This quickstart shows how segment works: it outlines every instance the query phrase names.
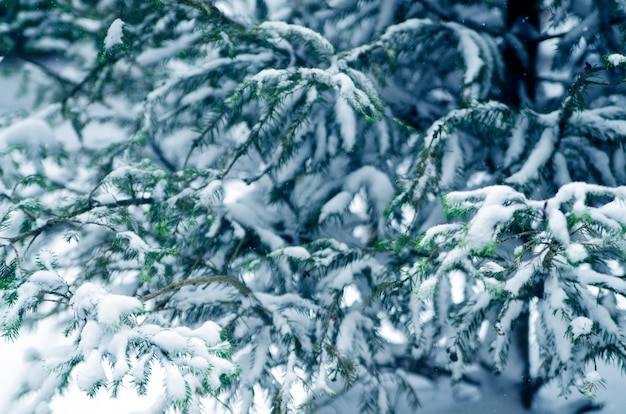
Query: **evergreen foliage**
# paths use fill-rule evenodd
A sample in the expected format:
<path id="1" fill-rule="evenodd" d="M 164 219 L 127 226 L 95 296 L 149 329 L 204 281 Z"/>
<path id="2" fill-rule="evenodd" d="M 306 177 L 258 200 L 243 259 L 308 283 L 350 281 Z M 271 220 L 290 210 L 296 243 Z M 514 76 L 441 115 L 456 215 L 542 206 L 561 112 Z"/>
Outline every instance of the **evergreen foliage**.
<path id="1" fill-rule="evenodd" d="M 0 68 L 36 101 L 36 109 L 5 112 L 0 116 L 0 284 L 3 294 L 2 328 L 5 338 L 14 339 L 24 330 L 52 320 L 68 340 L 31 352 L 28 372 L 12 412 L 45 412 L 51 399 L 74 379 L 89 396 L 106 390 L 115 396 L 125 380 L 144 394 L 156 366 L 164 371 L 164 392 L 151 411 L 202 412 L 205 398 L 214 398 L 233 411 L 247 413 L 262 398 L 277 413 L 321 410 L 347 396 L 366 412 L 385 413 L 420 406 L 413 380 L 447 375 L 461 385 L 477 366 L 508 378 L 521 378 L 519 405 L 529 409 L 540 387 L 557 380 L 564 396 L 577 388 L 587 397 L 604 384 L 597 362 L 610 361 L 626 371 L 626 340 L 623 328 L 626 260 L 626 96 L 623 88 L 626 5 L 622 0 L 468 1 L 344 0 L 322 1 L 168 0 L 142 1 L 20 0 L 0 5 Z"/>

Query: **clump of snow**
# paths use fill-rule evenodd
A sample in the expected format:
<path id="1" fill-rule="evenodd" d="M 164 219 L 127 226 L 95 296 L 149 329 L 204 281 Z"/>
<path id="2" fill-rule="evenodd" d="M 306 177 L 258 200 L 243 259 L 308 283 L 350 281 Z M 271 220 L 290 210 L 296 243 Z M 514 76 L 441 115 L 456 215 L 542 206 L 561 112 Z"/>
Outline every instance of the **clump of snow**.
<path id="1" fill-rule="evenodd" d="M 327 219 L 330 215 L 340 214 L 348 209 L 348 205 L 349 206 L 353 197 L 351 193 L 344 191 L 342 191 L 337 194 L 324 205 L 321 210 L 320 216 L 318 221 L 321 223 Z"/>
<path id="2" fill-rule="evenodd" d="M 419 300 L 430 300 L 434 296 L 438 281 L 438 277 L 430 277 L 422 282 L 416 290 L 416 295 Z"/>
<path id="3" fill-rule="evenodd" d="M 61 276 L 56 272 L 49 270 L 42 270 L 34 272 L 29 278 L 29 282 L 42 287 L 45 290 L 52 290 L 61 289 L 65 290 L 66 286 L 67 286 Z"/>
<path id="4" fill-rule="evenodd" d="M 618 53 L 614 53 L 605 57 L 606 62 L 610 65 L 613 66 L 618 66 L 624 63 L 626 63 L 626 56 L 623 55 Z"/>
<path id="5" fill-rule="evenodd" d="M 190 332 L 196 337 L 204 341 L 208 345 L 215 345 L 221 342 L 220 332 L 221 328 L 216 323 L 211 321 L 206 321 L 203 325 L 196 329 Z"/>
<path id="6" fill-rule="evenodd" d="M 465 192 L 455 192 L 449 193 L 445 198 L 450 205 L 471 207 L 471 198 L 480 198 L 484 200 L 479 204 L 480 208 L 470 223 L 468 228 L 467 237 L 468 242 L 467 246 L 469 249 L 479 251 L 483 249 L 490 243 L 494 241 L 497 232 L 498 226 L 509 221 L 515 212 L 525 207 L 525 200 L 523 195 L 506 186 L 492 186 Z"/>
<path id="7" fill-rule="evenodd" d="M 568 247 L 566 251 L 567 256 L 572 263 L 578 263 L 583 261 L 588 258 L 588 253 L 586 249 L 582 244 L 578 243 L 571 243 Z"/>
<path id="8" fill-rule="evenodd" d="M 104 49 L 108 50 L 115 46 L 123 43 L 123 30 L 124 23 L 121 19 L 117 18 L 111 24 L 107 32 L 107 34 L 104 40 Z"/>
<path id="9" fill-rule="evenodd" d="M 81 368 L 77 374 L 77 384 L 80 389 L 86 392 L 92 391 L 93 387 L 100 383 L 106 383 L 106 375 L 101 361 L 102 357 L 100 352 L 94 349 L 89 355 Z"/>
<path id="10" fill-rule="evenodd" d="M 568 246 L 570 240 L 566 217 L 558 208 L 557 203 L 548 202 L 546 210 L 548 221 L 548 226 L 555 240 L 564 246 Z"/>
<path id="11" fill-rule="evenodd" d="M 140 312 L 142 309 L 142 303 L 137 298 L 120 295 L 109 294 L 103 297 L 98 305 L 98 315 L 97 317 L 100 322 L 105 324 L 112 325 L 118 323 L 121 317 L 125 315 L 129 315 Z"/>
<path id="12" fill-rule="evenodd" d="M 82 318 L 90 314 L 95 315 L 98 321 L 104 324 L 110 325 L 117 324 L 122 316 L 132 314 L 141 311 L 143 307 L 141 302 L 136 298 L 123 295 L 109 294 L 103 287 L 90 283 L 85 283 L 76 290 L 71 300 L 70 304 L 76 313 L 78 317 Z"/>
<path id="13" fill-rule="evenodd" d="M 169 353 L 174 354 L 184 352 L 187 347 L 188 339 L 184 337 L 177 332 L 173 330 L 163 330 L 155 335 L 152 339 L 153 343 Z"/>
<path id="14" fill-rule="evenodd" d="M 583 335 L 588 335 L 591 333 L 593 326 L 593 321 L 586 317 L 578 317 L 570 322 L 572 336 L 573 334 L 573 339 L 577 339 L 579 337 Z"/>
<path id="15" fill-rule="evenodd" d="M 165 374 L 164 384 L 168 395 L 172 400 L 177 401 L 182 401 L 186 399 L 187 391 L 187 384 L 178 368 L 170 363 L 165 363 L 161 366 L 163 366 L 166 376 Z"/>
<path id="16" fill-rule="evenodd" d="M 300 246 L 291 246 L 280 249 L 272 255 L 282 255 L 290 257 L 295 259 L 302 260 L 306 260 L 311 258 L 310 253 L 304 248 Z"/>
<path id="17" fill-rule="evenodd" d="M 590 371 L 585 374 L 585 381 L 589 382 L 590 383 L 599 383 L 603 381 L 602 377 L 598 371 L 594 370 L 595 371 Z"/>
<path id="18" fill-rule="evenodd" d="M 10 145 L 22 145 L 27 151 L 31 152 L 42 146 L 48 146 L 49 144 L 57 142 L 51 129 L 45 121 L 35 118 L 28 118 L 13 124 L 0 133 L 0 151 L 6 151 Z"/>

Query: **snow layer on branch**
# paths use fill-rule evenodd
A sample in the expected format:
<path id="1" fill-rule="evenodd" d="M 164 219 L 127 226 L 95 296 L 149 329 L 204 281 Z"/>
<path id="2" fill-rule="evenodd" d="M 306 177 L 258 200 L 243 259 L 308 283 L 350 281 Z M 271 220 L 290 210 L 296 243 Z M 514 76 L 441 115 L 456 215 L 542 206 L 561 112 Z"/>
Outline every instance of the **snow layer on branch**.
<path id="1" fill-rule="evenodd" d="M 569 231 L 565 215 L 560 211 L 558 203 L 551 200 L 547 204 L 546 211 L 548 222 L 548 227 L 554 239 L 564 246 L 569 245 Z"/>
<path id="2" fill-rule="evenodd" d="M 468 85 L 476 81 L 479 74 L 484 65 L 484 63 L 480 56 L 481 56 L 481 51 L 477 44 L 476 40 L 477 34 L 466 27 L 453 22 L 447 22 L 446 25 L 455 31 L 459 37 L 458 51 L 462 54 L 466 68 L 464 76 L 464 84 Z"/>
<path id="3" fill-rule="evenodd" d="M 261 29 L 266 30 L 271 33 L 276 33 L 280 37 L 286 37 L 290 35 L 295 35 L 312 44 L 318 53 L 329 56 L 333 55 L 335 51 L 333 45 L 328 40 L 318 33 L 308 28 L 298 25 L 294 25 L 279 21 L 265 21 L 258 27 Z"/>
<path id="4" fill-rule="evenodd" d="M 89 355 L 77 374 L 77 386 L 83 391 L 90 392 L 95 385 L 99 384 L 105 384 L 107 380 L 105 372 L 102 363 L 102 356 L 99 350 L 93 350 Z"/>
<path id="5" fill-rule="evenodd" d="M 173 330 L 164 330 L 157 333 L 152 339 L 153 343 L 162 349 L 166 351 L 171 354 L 184 353 L 187 347 L 188 340 L 177 332 Z"/>
<path id="6" fill-rule="evenodd" d="M 540 316 L 542 317 L 548 331 L 554 341 L 553 349 L 556 350 L 556 353 L 561 362 L 568 361 L 571 355 L 571 344 L 565 336 L 567 326 L 561 315 L 555 314 L 553 312 L 543 300 L 538 303 L 538 308 Z"/>
<path id="7" fill-rule="evenodd" d="M 593 327 L 593 321 L 586 317 L 578 317 L 570 322 L 572 335 L 574 340 L 583 335 L 590 335 Z"/>
<path id="8" fill-rule="evenodd" d="M 621 138 L 626 137 L 626 121 L 618 119 L 608 119 L 600 115 L 597 111 L 591 110 L 585 110 L 573 114 L 570 119 L 571 124 L 582 131 L 590 131 L 596 139 L 611 141 Z M 593 133 L 595 131 L 602 131 L 597 133 Z"/>
<path id="9" fill-rule="evenodd" d="M 390 26 L 381 37 L 381 41 L 388 41 L 392 39 L 396 34 L 409 31 L 416 31 L 425 25 L 431 25 L 434 23 L 429 19 L 410 19 L 395 25 Z"/>
<path id="10" fill-rule="evenodd" d="M 535 273 L 535 268 L 533 262 L 526 261 L 521 264 L 513 276 L 507 281 L 505 285 L 505 289 L 515 296 L 519 294 L 520 289 L 529 282 Z"/>
<path id="11" fill-rule="evenodd" d="M 525 197 L 508 186 L 491 186 L 476 190 L 463 192 L 454 192 L 450 193 L 446 196 L 446 200 L 452 205 L 463 205 L 467 203 L 467 199 L 476 197 L 480 198 L 484 198 L 478 211 L 470 222 L 467 233 L 468 247 L 473 250 L 482 250 L 488 243 L 492 242 L 497 234 L 497 226 L 510 220 L 515 212 L 526 207 L 525 202 Z M 510 202 L 518 199 L 520 202 Z"/>
<path id="12" fill-rule="evenodd" d="M 112 22 L 107 31 L 107 34 L 104 40 L 104 49 L 106 50 L 110 49 L 115 46 L 123 43 L 123 29 L 124 23 L 121 19 L 117 18 Z"/>
<path id="13" fill-rule="evenodd" d="M 164 383 L 167 395 L 174 401 L 182 401 L 186 399 L 187 391 L 187 384 L 178 368 L 172 364 L 163 361 L 162 365 L 165 371 L 165 376 Z"/>
<path id="14" fill-rule="evenodd" d="M 271 256 L 282 255 L 296 259 L 301 260 L 306 260 L 312 257 L 311 256 L 310 253 L 304 248 L 300 246 L 290 246 L 278 250 L 272 253 Z"/>
<path id="15" fill-rule="evenodd" d="M 202 33 L 196 33 L 182 35 L 175 40 L 168 43 L 164 46 L 159 48 L 153 48 L 147 49 L 138 56 L 136 60 L 140 65 L 150 65 L 174 56 L 179 52 L 188 48 L 203 36 Z"/>
<path id="16" fill-rule="evenodd" d="M 336 119 L 339 125 L 344 150 L 348 152 L 353 150 L 356 140 L 356 118 L 352 108 L 345 99 L 338 97 L 335 106 L 335 113 Z"/>
<path id="17" fill-rule="evenodd" d="M 29 283 L 33 283 L 39 286 L 44 290 L 54 291 L 58 289 L 66 290 L 67 286 L 65 282 L 62 278 L 57 272 L 49 270 L 41 270 L 32 274 L 29 278 Z"/>
<path id="18" fill-rule="evenodd" d="M 557 130 L 553 127 L 549 127 L 544 129 L 539 141 L 520 170 L 508 178 L 506 181 L 515 184 L 528 184 L 530 180 L 538 178 L 540 168 L 546 165 L 553 153 L 557 138 Z"/>
<path id="19" fill-rule="evenodd" d="M 329 216 L 343 213 L 347 210 L 353 198 L 353 194 L 346 191 L 341 191 L 332 198 L 327 202 L 323 206 L 318 220 L 320 223 L 326 220 Z"/>
<path id="20" fill-rule="evenodd" d="M 458 134 L 453 133 L 448 136 L 446 143 L 446 150 L 444 153 L 441 164 L 442 168 L 440 183 L 441 187 L 445 188 L 453 184 L 455 178 L 458 170 L 462 167 L 464 157 L 459 143 Z"/>
<path id="21" fill-rule="evenodd" d="M 112 325 L 117 324 L 122 316 L 136 313 L 141 311 L 143 307 L 142 303 L 136 298 L 122 295 L 110 294 L 103 288 L 91 283 L 85 283 L 76 290 L 71 300 L 70 304 L 79 317 L 85 317 L 86 315 L 95 313 L 97 320 L 103 324 Z"/>
<path id="22" fill-rule="evenodd" d="M 45 121 L 35 118 L 28 118 L 14 123 L 9 127 L 0 132 L 0 151 L 6 151 L 10 145 L 21 145 L 30 153 L 38 149 L 43 146 L 45 147 L 57 142 L 51 129 Z"/>
<path id="23" fill-rule="evenodd" d="M 526 141 L 526 137 L 528 126 L 528 118 L 524 116 L 520 116 L 517 120 L 516 124 L 512 132 L 509 145 L 505 154 L 503 165 L 505 168 L 510 166 L 511 164 L 519 159 L 523 152 Z"/>

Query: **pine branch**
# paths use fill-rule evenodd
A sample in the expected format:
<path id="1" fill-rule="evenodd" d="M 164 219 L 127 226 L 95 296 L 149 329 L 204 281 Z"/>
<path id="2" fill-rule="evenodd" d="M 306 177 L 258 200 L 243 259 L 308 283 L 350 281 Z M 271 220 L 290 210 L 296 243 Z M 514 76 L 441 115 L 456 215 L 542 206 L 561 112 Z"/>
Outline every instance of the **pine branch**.
<path id="1" fill-rule="evenodd" d="M 4 238 L 11 244 L 21 241 L 30 237 L 36 237 L 46 231 L 60 224 L 71 223 L 73 218 L 97 208 L 101 208 L 114 209 L 122 207 L 134 206 L 151 204 L 155 201 L 151 198 L 135 198 L 131 199 L 120 200 L 116 202 L 90 205 L 70 212 L 60 217 L 48 219 L 44 224 L 32 230 L 24 232 L 11 238 Z"/>
<path id="2" fill-rule="evenodd" d="M 232 277 L 224 275 L 219 275 L 215 276 L 211 276 L 192 278 L 175 282 L 141 297 L 139 301 L 146 302 L 156 297 L 173 291 L 177 291 L 186 286 L 203 285 L 207 285 L 217 283 L 225 284 L 233 287 L 245 296 L 249 296 L 253 293 L 247 286 L 246 284 Z"/>

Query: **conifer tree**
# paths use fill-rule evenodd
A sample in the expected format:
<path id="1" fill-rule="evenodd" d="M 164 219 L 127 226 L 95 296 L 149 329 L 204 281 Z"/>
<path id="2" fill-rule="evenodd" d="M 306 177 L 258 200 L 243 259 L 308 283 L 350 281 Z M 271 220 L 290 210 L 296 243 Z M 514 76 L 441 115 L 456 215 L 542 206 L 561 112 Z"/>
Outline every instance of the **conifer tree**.
<path id="1" fill-rule="evenodd" d="M 202 412 L 205 399 L 216 399 L 231 411 L 247 413 L 263 398 L 275 413 L 316 411 L 348 401 L 368 413 L 403 412 L 420 406 L 414 378 L 450 377 L 457 387 L 473 382 L 477 370 L 517 386 L 519 406 L 531 409 L 542 386 L 557 381 L 564 396 L 579 391 L 590 398 L 605 383 L 597 363 L 606 360 L 626 369 L 626 341 L 622 327 L 626 256 L 626 100 L 623 87 L 625 2 L 618 0 L 449 1 L 361 0 L 259 1 L 158 0 L 152 1 L 20 0 L 0 5 L 0 48 L 2 73 L 36 99 L 36 108 L 5 113 L 0 119 L 0 277 L 3 335 L 10 339 L 46 320 L 56 323 L 67 339 L 31 352 L 28 371 L 11 412 L 45 412 L 52 397 L 74 380 L 85 393 L 109 392 L 114 397 L 125 382 L 144 394 L 156 367 L 164 372 L 164 392 L 151 411 Z"/>

